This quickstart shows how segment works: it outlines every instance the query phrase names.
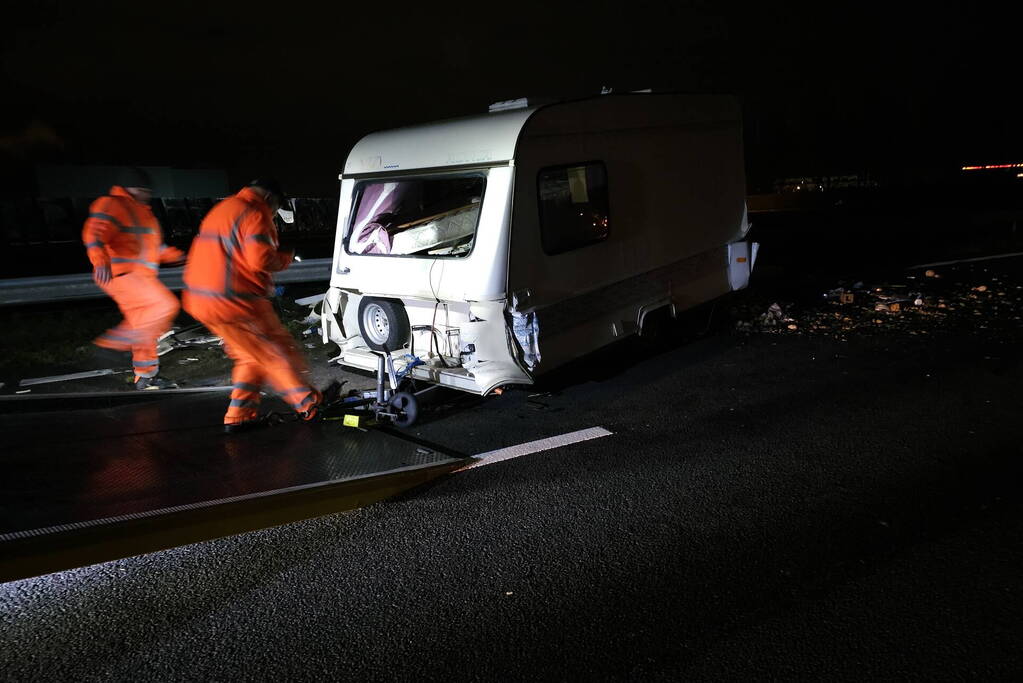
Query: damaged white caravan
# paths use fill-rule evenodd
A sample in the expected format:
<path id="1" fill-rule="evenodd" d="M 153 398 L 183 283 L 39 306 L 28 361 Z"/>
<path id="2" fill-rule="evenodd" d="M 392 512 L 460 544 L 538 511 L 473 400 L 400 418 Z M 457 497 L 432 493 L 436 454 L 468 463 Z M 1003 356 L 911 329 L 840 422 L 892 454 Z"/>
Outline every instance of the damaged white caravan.
<path id="1" fill-rule="evenodd" d="M 665 307 L 673 314 L 747 285 L 757 246 L 742 240 L 748 231 L 740 110 L 731 97 L 628 93 L 533 107 L 523 101 L 483 115 L 370 134 L 355 144 L 343 168 L 332 278 L 323 305 L 323 341 L 340 345 L 340 364 L 372 371 L 378 368 L 377 351 L 390 352 L 396 368 L 417 379 L 483 395 L 504 384 L 530 384 L 535 376 L 642 329 L 649 314 Z"/>

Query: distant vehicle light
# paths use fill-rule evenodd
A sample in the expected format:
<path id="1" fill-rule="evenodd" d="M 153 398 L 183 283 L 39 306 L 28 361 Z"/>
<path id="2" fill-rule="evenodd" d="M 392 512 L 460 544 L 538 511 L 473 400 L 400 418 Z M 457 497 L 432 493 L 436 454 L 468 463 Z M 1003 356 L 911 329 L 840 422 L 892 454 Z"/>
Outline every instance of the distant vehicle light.
<path id="1" fill-rule="evenodd" d="M 987 170 L 1007 169 L 1016 168 L 1023 168 L 1023 163 L 1011 163 L 1009 164 L 998 164 L 982 165 L 964 166 L 960 169 L 964 171 Z"/>

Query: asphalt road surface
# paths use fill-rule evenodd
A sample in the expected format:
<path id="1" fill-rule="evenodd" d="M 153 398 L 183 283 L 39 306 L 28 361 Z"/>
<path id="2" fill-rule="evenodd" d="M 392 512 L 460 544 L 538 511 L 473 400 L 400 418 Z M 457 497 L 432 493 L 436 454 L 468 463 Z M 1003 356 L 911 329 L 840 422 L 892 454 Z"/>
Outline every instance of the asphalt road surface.
<path id="1" fill-rule="evenodd" d="M 451 475 L 399 498 L 356 511 L 0 586 L 0 678 L 7 680 L 666 680 L 745 677 L 1001 679 L 1023 674 L 1023 447 L 1023 368 L 1019 343 L 975 334 L 855 336 L 844 342 L 827 336 L 719 333 L 658 349 L 621 347 L 538 389 L 442 406 L 414 434 L 470 454 L 599 425 L 614 435 Z"/>

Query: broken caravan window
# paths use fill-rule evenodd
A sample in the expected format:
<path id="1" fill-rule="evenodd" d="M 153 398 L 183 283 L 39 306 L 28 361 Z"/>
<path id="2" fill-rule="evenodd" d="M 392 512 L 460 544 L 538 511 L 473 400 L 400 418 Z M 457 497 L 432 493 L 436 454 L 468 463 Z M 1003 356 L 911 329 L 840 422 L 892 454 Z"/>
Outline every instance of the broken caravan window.
<path id="1" fill-rule="evenodd" d="M 431 257 L 463 257 L 469 254 L 474 243 L 485 186 L 485 177 L 482 172 L 366 180 L 357 183 L 354 192 L 352 219 L 345 243 L 347 253 L 357 255 Z"/>
<path id="2" fill-rule="evenodd" d="M 605 240 L 609 233 L 609 206 L 606 168 L 602 162 L 592 161 L 545 168 L 538 171 L 537 182 L 542 246 L 546 254 L 555 255 Z"/>

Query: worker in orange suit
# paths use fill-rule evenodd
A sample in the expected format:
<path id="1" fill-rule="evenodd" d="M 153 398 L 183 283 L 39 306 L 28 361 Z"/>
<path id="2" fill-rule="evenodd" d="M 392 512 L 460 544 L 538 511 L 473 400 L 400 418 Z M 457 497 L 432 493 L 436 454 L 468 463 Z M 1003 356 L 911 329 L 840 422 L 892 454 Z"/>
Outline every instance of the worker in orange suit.
<path id="1" fill-rule="evenodd" d="M 88 257 L 93 266 L 93 278 L 97 285 L 116 302 L 124 317 L 121 323 L 93 341 L 102 349 L 131 352 L 136 389 L 147 390 L 175 388 L 176 384 L 159 375 L 158 340 L 170 327 L 180 308 L 177 298 L 158 279 L 159 264 L 180 265 L 185 259 L 182 251 L 164 244 L 161 227 L 149 205 L 152 194 L 150 177 L 141 168 L 124 169 L 107 196 L 100 197 L 92 203 L 82 234 Z"/>
<path id="2" fill-rule="evenodd" d="M 278 182 L 272 179 L 256 179 L 235 195 L 218 203 L 204 219 L 190 249 L 184 276 L 185 288 L 182 299 L 186 311 L 215 334 L 223 338 L 226 351 L 234 361 L 231 400 L 224 419 L 225 432 L 232 433 L 268 424 L 269 415 L 259 416 L 260 389 L 268 383 L 305 422 L 317 420 L 322 394 L 307 381 L 309 370 L 291 335 L 284 329 L 268 298 L 273 288 L 271 273 L 286 269 L 295 257 L 293 252 L 279 250 L 278 233 L 272 217 L 283 206 L 285 196 Z"/>

